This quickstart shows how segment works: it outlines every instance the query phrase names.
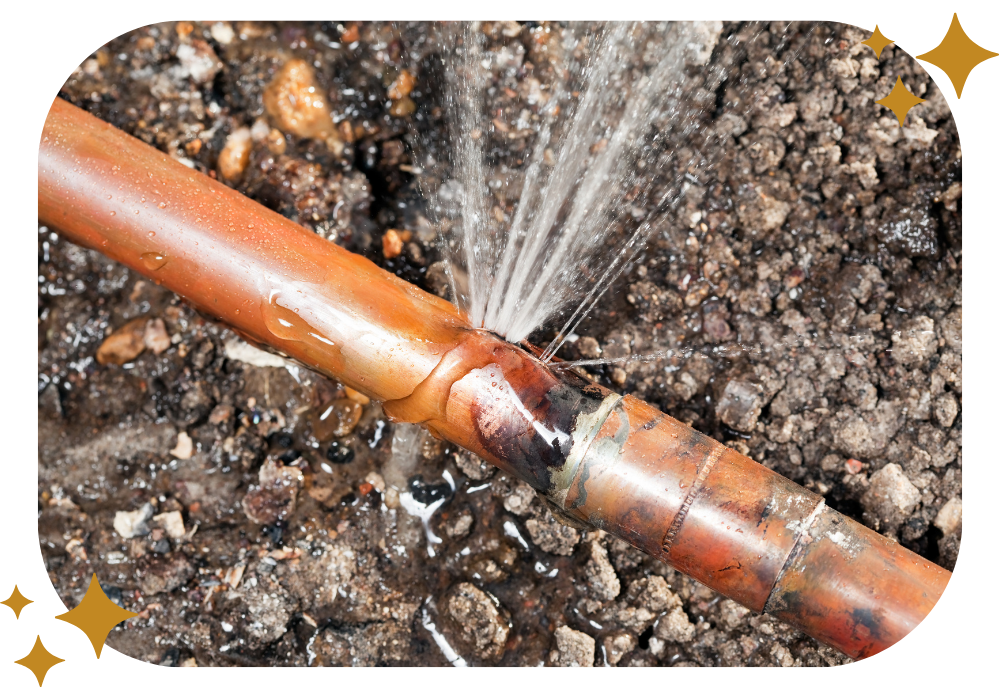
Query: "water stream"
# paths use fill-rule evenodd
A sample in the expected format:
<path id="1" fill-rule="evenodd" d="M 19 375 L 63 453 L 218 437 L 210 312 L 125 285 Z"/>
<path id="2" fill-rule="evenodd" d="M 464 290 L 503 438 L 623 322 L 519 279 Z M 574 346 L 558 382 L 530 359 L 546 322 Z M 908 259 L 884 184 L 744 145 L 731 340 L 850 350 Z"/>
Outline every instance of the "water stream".
<path id="1" fill-rule="evenodd" d="M 442 173 L 428 195 L 441 237 L 455 302 L 465 311 L 474 326 L 489 329 L 516 343 L 545 326 L 556 332 L 541 358 L 548 362 L 622 272 L 642 254 L 649 239 L 663 231 L 665 215 L 694 178 L 688 174 L 664 179 L 663 173 L 711 169 L 708 146 L 732 137 L 724 127 L 704 132 L 698 93 L 712 92 L 727 76 L 704 67 L 719 39 L 721 23 L 675 22 L 671 23 L 571 23 L 552 34 L 545 47 L 560 69 L 533 66 L 538 78 L 527 99 L 516 99 L 504 80 L 518 71 L 501 40 L 490 38 L 479 23 L 459 23 L 442 29 L 442 58 L 446 89 L 444 108 L 449 140 L 447 164 L 423 156 L 424 170 Z M 747 116 L 754 105 L 751 99 L 738 109 Z M 762 32 L 764 24 L 754 27 L 753 38 Z"/>

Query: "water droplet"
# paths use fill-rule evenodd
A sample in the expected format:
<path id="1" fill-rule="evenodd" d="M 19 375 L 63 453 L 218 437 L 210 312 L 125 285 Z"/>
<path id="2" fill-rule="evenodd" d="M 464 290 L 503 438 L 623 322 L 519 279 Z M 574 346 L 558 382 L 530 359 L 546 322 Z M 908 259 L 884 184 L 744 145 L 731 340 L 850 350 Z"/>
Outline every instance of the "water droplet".
<path id="1" fill-rule="evenodd" d="M 167 262 L 167 258 L 164 254 L 157 252 L 148 252 L 140 255 L 140 259 L 148 270 L 157 270 L 163 267 Z"/>
<path id="2" fill-rule="evenodd" d="M 164 209 L 166 208 L 166 204 L 165 202 L 161 202 L 158 204 L 158 208 L 160 209 Z"/>
<path id="3" fill-rule="evenodd" d="M 116 212 L 115 211 L 111 211 L 109 215 L 113 217 L 116 216 Z"/>
<path id="4" fill-rule="evenodd" d="M 332 347 L 334 343 L 319 333 L 296 313 L 298 309 L 293 310 L 283 306 L 280 292 L 272 291 L 267 300 L 261 302 L 261 311 L 265 325 L 272 334 L 281 339 L 303 341 L 311 339 L 317 340 Z"/>
<path id="5" fill-rule="evenodd" d="M 155 231 L 149 231 L 148 234 L 149 237 L 155 237 L 156 235 Z"/>

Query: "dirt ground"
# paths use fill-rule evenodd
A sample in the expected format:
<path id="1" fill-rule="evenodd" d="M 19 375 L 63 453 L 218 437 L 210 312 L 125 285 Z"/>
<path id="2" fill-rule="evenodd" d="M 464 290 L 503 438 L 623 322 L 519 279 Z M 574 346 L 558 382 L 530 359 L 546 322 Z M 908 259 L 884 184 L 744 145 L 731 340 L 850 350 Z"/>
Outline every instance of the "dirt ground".
<path id="1" fill-rule="evenodd" d="M 612 537 L 561 526 L 529 488 L 448 445 L 389 424 L 379 406 L 306 369 L 272 365 L 162 288 L 98 254 L 75 247 L 43 227 L 39 233 L 39 538 L 50 578 L 67 606 L 76 605 L 95 572 L 113 601 L 141 614 L 110 633 L 112 648 L 160 665 L 444 665 L 458 657 L 470 665 L 777 666 L 845 664 L 849 659 L 766 615 L 758 616 Z M 961 539 L 961 148 L 947 103 L 917 62 L 892 45 L 876 60 L 862 30 L 842 25 L 760 25 L 725 24 L 705 66 L 691 68 L 690 116 L 720 138 L 694 166 L 680 156 L 663 165 L 663 183 L 684 181 L 669 223 L 560 353 L 567 359 L 623 356 L 675 347 L 685 351 L 674 358 L 586 368 L 597 381 L 638 396 L 826 497 L 828 504 L 950 569 Z M 59 95 L 432 292 L 441 290 L 439 254 L 413 174 L 413 142 L 440 127 L 441 76 L 422 25 L 178 23 L 139 28 L 96 51 L 70 77 Z M 500 115 L 512 115 L 561 60 L 553 25 L 488 24 Z M 321 139 L 284 120 L 265 93 L 277 70 L 303 58 L 336 118 L 336 130 Z M 904 128 L 875 100 L 887 95 L 898 75 L 923 102 L 911 110 Z M 97 350 L 112 331 L 141 318 L 120 365 L 97 362 Z M 496 154 L 500 162 L 516 161 L 527 140 L 514 134 Z M 395 250 L 382 244 L 386 230 L 408 231 Z M 419 440 L 416 465 L 401 458 L 409 439 Z M 697 134 L 677 148 L 700 148 Z M 514 204 L 495 191 L 500 208 Z M 547 343 L 551 328 L 531 340 Z"/>

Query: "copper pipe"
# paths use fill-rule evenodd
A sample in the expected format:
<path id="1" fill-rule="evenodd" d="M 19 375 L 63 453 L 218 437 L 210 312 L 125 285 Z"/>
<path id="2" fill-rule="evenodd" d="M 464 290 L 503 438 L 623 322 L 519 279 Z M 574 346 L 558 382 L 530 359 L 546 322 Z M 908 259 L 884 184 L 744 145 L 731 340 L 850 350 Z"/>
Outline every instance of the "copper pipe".
<path id="1" fill-rule="evenodd" d="M 528 483 L 572 517 L 612 533 L 754 611 L 770 613 L 856 659 L 872 655 L 901 639 L 927 615 L 950 579 L 947 571 L 825 506 L 821 497 L 632 397 L 624 397 L 553 366 L 483 330 L 472 329 L 454 306 L 409 284 L 57 98 L 46 121 L 39 156 L 39 219 L 77 244 L 99 250 L 174 291 L 204 313 L 380 401 L 391 420 L 423 424 L 436 435 L 468 449 Z"/>

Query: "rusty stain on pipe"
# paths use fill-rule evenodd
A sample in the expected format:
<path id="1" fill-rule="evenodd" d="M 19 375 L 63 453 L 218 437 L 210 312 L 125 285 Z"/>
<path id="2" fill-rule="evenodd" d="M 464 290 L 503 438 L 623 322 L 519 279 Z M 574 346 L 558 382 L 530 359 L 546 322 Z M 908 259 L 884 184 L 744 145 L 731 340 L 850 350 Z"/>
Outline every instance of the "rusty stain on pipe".
<path id="1" fill-rule="evenodd" d="M 76 243 L 99 250 L 179 294 L 201 312 L 380 401 L 391 420 L 422 424 L 437 436 L 464 447 L 531 485 L 574 519 L 608 531 L 758 613 L 767 612 L 857 659 L 870 656 L 900 640 L 927 615 L 948 583 L 950 573 L 824 505 L 823 498 L 631 396 L 620 396 L 575 374 L 538 361 L 534 356 L 486 331 L 473 329 L 453 305 L 417 288 L 59 99 L 55 100 L 45 125 L 39 155 L 39 219 Z"/>

